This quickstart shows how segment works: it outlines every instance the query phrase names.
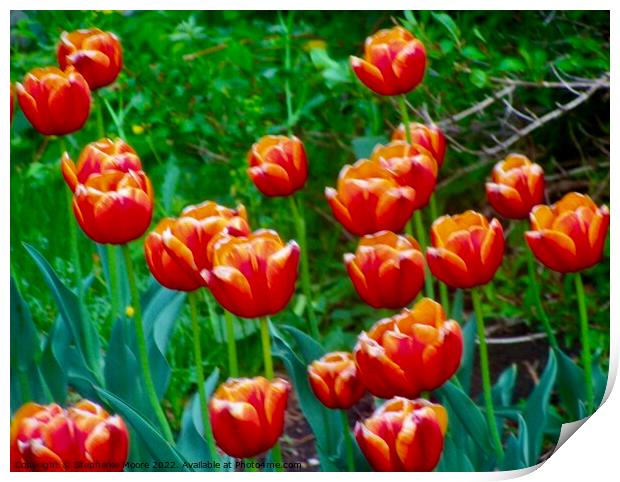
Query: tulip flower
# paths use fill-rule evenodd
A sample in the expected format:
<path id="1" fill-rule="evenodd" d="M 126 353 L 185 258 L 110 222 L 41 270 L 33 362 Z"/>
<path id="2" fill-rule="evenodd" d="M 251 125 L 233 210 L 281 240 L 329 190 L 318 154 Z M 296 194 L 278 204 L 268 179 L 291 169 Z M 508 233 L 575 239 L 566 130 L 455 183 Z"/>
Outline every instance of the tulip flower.
<path id="1" fill-rule="evenodd" d="M 365 392 L 365 388 L 358 375 L 356 366 L 351 353 L 345 352 L 333 352 L 325 355 L 308 366 L 308 377 L 311 388 L 318 399 L 327 407 L 333 409 L 348 409 L 360 400 Z"/>
<path id="2" fill-rule="evenodd" d="M 333 188 L 325 188 L 325 195 L 336 218 L 348 231 L 357 236 L 361 236 L 384 230 L 400 232 L 403 228 L 415 209 L 415 190 L 408 186 L 400 186 L 389 171 L 378 163 L 363 159 L 352 165 L 346 165 L 340 172 L 337 185 L 337 190 Z"/>
<path id="3" fill-rule="evenodd" d="M 439 462 L 443 448 L 448 419 L 447 412 L 443 406 L 421 399 L 413 400 L 397 397 L 387 401 L 368 418 L 362 422 L 357 422 L 354 431 L 359 447 L 374 470 L 386 472 L 421 471 L 432 471 Z"/>
<path id="4" fill-rule="evenodd" d="M 542 205 L 535 206 L 530 214 L 531 231 L 526 232 L 525 237 L 530 248 L 538 260 L 552 270 L 562 273 L 578 272 L 593 266 L 601 260 L 605 241 L 608 231 L 610 214 L 606 205 L 598 207 L 589 196 L 573 192 L 566 195 L 555 204 L 550 206 Z"/>
<path id="5" fill-rule="evenodd" d="M 502 216 L 509 219 L 522 219 L 527 218 L 531 210 L 535 205 L 540 204 L 544 201 L 544 174 L 542 168 L 537 164 L 533 163 L 525 156 L 518 154 L 509 154 L 505 160 L 497 163 L 494 167 L 492 173 L 492 182 L 486 183 L 487 198 L 492 207 Z"/>
<path id="6" fill-rule="evenodd" d="M 44 135 L 63 135 L 74 132 L 82 128 L 90 113 L 91 103 L 91 94 L 88 84 L 82 75 L 71 66 L 63 71 L 55 67 L 37 68 L 28 73 L 25 77 L 23 83 L 16 83 L 17 94 L 20 106 L 24 114 L 34 128 Z"/>
<path id="7" fill-rule="evenodd" d="M 368 331 L 360 334 L 353 353 L 361 380 L 372 394 L 381 398 L 400 396 L 415 398 L 423 391 L 434 390 L 443 384 L 456 372 L 460 365 L 463 345 L 462 333 L 459 324 L 452 320 L 447 320 L 441 305 L 429 298 L 423 298 L 411 310 L 405 309 L 399 314 L 379 321 Z"/>
<path id="8" fill-rule="evenodd" d="M 443 131 L 435 125 L 427 125 L 415 122 L 409 124 L 409 134 L 411 138 L 411 143 L 415 146 L 420 146 L 429 151 L 436 162 L 439 168 L 443 165 L 446 151 L 446 140 Z M 406 141 L 407 139 L 403 123 L 394 130 L 391 141 Z"/>
<path id="9" fill-rule="evenodd" d="M 411 187 L 415 192 L 414 206 L 415 210 L 425 207 L 433 193 L 435 187 L 438 170 L 437 164 L 430 152 L 420 146 L 411 145 L 404 141 L 395 141 L 385 146 L 377 144 L 369 160 L 380 164 L 391 172 L 399 185 Z"/>
<path id="10" fill-rule="evenodd" d="M 65 410 L 56 404 L 44 406 L 28 402 L 17 411 L 11 425 L 11 470 L 26 471 L 122 471 L 128 456 L 129 436 L 126 425 L 120 416 L 111 416 L 97 404 L 84 400 Z"/>
<path id="11" fill-rule="evenodd" d="M 123 140 L 119 138 L 114 140 L 105 138 L 98 141 L 88 144 L 82 151 L 79 157 L 77 165 L 72 161 L 67 152 L 63 153 L 61 165 L 62 173 L 68 185 L 74 192 L 78 184 L 86 182 L 91 176 L 118 171 L 126 173 L 130 171 L 142 171 L 142 165 L 140 160 L 134 149 Z"/>
<path id="12" fill-rule="evenodd" d="M 216 390 L 209 404 L 210 419 L 214 437 L 219 448 L 231 457 L 240 458 L 247 458 L 254 457 L 268 450 L 276 444 L 284 429 L 284 417 L 291 385 L 286 381 L 280 378 L 270 381 L 261 376 L 253 378 L 244 378 L 230 379 Z"/>
<path id="13" fill-rule="evenodd" d="M 360 241 L 355 254 L 348 253 L 344 255 L 344 261 L 349 275 L 358 294 L 362 300 L 374 308 L 401 308 L 411 303 L 420 291 L 424 282 L 424 257 L 416 240 L 408 235 L 397 235 L 389 231 L 382 231 L 375 234 L 364 236 Z"/>
<path id="14" fill-rule="evenodd" d="M 238 316 L 246 318 L 257 318 L 275 314 L 285 308 L 294 293 L 298 269 L 300 250 L 296 241 L 291 241 L 285 245 L 277 233 L 271 230 L 259 230 L 246 236 L 236 237 L 224 234 L 214 241 L 212 269 L 202 269 L 201 274 L 215 298 L 224 308 Z"/>
<path id="15" fill-rule="evenodd" d="M 258 142 L 253 145 L 248 155 L 249 168 L 248 174 L 258 189 L 266 196 L 289 196 L 304 186 L 308 175 L 307 159 L 303 143 L 295 136 L 290 137 L 269 135 L 261 138 Z"/>
<path id="16" fill-rule="evenodd" d="M 70 33 L 63 31 L 57 50 L 57 56 L 60 67 L 64 69 L 68 66 L 74 66 L 85 78 L 92 91 L 113 83 L 121 71 L 123 62 L 121 44 L 117 36 L 112 33 L 106 32 L 96 28 L 75 31 Z"/>
<path id="17" fill-rule="evenodd" d="M 426 65 L 426 54 L 424 45 L 403 27 L 398 26 L 393 28 L 381 30 L 366 39 L 363 59 L 354 56 L 350 58 L 351 65 L 356 75 L 368 88 L 381 95 L 390 96 L 407 93 L 417 87 L 423 79 Z"/>
<path id="18" fill-rule="evenodd" d="M 500 265 L 504 251 L 504 236 L 502 227 L 497 219 L 493 219 L 490 224 L 482 214 L 470 210 L 461 214 L 452 216 L 445 215 L 435 220 L 431 227 L 431 240 L 433 247 L 429 247 L 427 251 L 427 259 L 431 272 L 441 281 L 454 288 L 470 288 L 488 283 L 492 279 Z"/>
<path id="19" fill-rule="evenodd" d="M 245 208 L 241 205 L 236 209 L 230 209 L 209 200 L 197 206 L 190 206 L 184 209 L 180 218 L 164 218 L 146 238 L 144 247 L 147 264 L 151 272 L 160 284 L 170 289 L 182 291 L 193 291 L 205 285 L 200 275 L 200 271 L 212 268 L 212 241 L 217 234 L 226 233 L 234 236 L 250 234 Z"/>

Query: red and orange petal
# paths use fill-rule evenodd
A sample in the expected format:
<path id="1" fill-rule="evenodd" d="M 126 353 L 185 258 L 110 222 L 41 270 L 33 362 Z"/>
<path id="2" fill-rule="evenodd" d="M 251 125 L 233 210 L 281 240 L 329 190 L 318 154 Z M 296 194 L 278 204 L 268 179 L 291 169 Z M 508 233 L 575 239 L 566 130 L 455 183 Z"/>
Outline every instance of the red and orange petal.
<path id="1" fill-rule="evenodd" d="M 17 83 L 16 88 L 21 109 L 26 117 L 36 130 L 45 135 L 62 135 L 77 131 L 84 125 L 90 113 L 91 101 L 90 90 L 86 81 L 80 74 L 71 67 L 64 72 L 55 67 L 34 69 L 25 76 L 23 84 Z"/>
<path id="2" fill-rule="evenodd" d="M 365 388 L 358 376 L 356 366 L 351 353 L 345 352 L 333 352 L 325 355 L 308 366 L 308 376 L 311 388 L 318 399 L 326 406 L 333 409 L 345 409 L 349 408 L 359 401 L 365 392 Z"/>
<path id="3" fill-rule="evenodd" d="M 439 168 L 443 165 L 446 151 L 446 140 L 443 131 L 438 127 L 434 125 L 427 125 L 415 122 L 411 122 L 409 125 L 411 140 L 413 146 L 419 146 L 427 150 L 435 160 Z M 393 132 L 391 141 L 406 141 L 407 138 L 403 124 L 401 124 Z"/>
<path id="4" fill-rule="evenodd" d="M 63 32 L 57 51 L 58 62 L 63 69 L 67 66 L 72 65 L 84 76 L 91 89 L 95 90 L 110 84 L 115 81 L 122 68 L 122 45 L 114 33 L 104 32 L 96 28 L 84 30 L 79 30 L 71 33 Z"/>

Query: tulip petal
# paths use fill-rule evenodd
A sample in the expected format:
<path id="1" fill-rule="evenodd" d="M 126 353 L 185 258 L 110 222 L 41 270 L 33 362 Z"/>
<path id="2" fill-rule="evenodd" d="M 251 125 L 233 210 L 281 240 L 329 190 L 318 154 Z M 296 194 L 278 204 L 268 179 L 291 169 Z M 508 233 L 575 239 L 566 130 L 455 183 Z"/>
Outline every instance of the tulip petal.
<path id="1" fill-rule="evenodd" d="M 572 272 L 577 269 L 576 249 L 573 241 L 565 234 L 558 231 L 544 229 L 540 231 L 529 231 L 525 233 L 526 240 L 531 250 L 539 261 L 551 269 L 563 273 Z"/>
<path id="2" fill-rule="evenodd" d="M 457 255 L 443 248 L 427 248 L 427 260 L 430 271 L 441 281 L 453 288 L 468 288 L 473 286 L 472 280 L 468 272 L 468 269 L 464 261 Z"/>

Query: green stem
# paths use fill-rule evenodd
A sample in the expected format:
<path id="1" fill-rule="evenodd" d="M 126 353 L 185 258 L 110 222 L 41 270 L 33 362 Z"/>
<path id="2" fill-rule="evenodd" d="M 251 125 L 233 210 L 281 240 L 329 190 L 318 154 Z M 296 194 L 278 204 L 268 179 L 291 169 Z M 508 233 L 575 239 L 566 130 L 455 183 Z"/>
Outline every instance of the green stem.
<path id="1" fill-rule="evenodd" d="M 482 309 L 479 288 L 473 288 L 471 292 L 477 325 L 477 331 L 479 343 L 480 365 L 487 421 L 491 435 L 493 444 L 499 461 L 503 460 L 503 450 L 500 436 L 495 418 L 491 390 L 491 382 L 486 339 Z"/>
<path id="2" fill-rule="evenodd" d="M 197 295 L 196 291 L 188 293 L 191 316 L 193 336 L 194 354 L 195 365 L 198 384 L 198 391 L 200 402 L 204 433 L 204 437 L 207 441 L 209 449 L 212 459 L 217 459 L 217 450 L 211 427 L 208 409 L 208 402 L 204 384 L 205 378 L 202 364 L 201 335 L 200 325 L 198 320 Z"/>
<path id="3" fill-rule="evenodd" d="M 320 337 L 318 326 L 318 322 L 313 304 L 312 297 L 307 246 L 305 220 L 301 216 L 294 196 L 289 196 L 290 207 L 293 214 L 298 239 L 300 246 L 302 287 L 306 301 L 306 308 L 308 316 L 310 334 L 318 341 Z"/>
<path id="4" fill-rule="evenodd" d="M 412 143 L 411 133 L 409 127 L 410 122 L 406 102 L 406 98 L 404 94 L 399 97 L 399 102 L 403 124 L 404 128 L 405 136 L 407 143 L 411 145 Z"/>
<path id="5" fill-rule="evenodd" d="M 256 466 L 256 458 L 252 457 L 253 458 L 247 458 L 246 461 L 246 472 L 258 472 L 258 470 Z"/>
<path id="6" fill-rule="evenodd" d="M 232 314 L 228 311 L 224 310 L 226 326 L 226 333 L 228 353 L 229 373 L 231 377 L 235 378 L 239 376 L 237 353 L 235 336 L 234 323 L 234 319 Z"/>
<path id="7" fill-rule="evenodd" d="M 414 212 L 414 218 L 413 218 L 415 225 L 416 236 L 421 248 L 422 253 L 426 253 L 427 244 L 426 233 L 423 224 L 421 212 L 419 209 Z M 425 289 L 426 295 L 434 300 L 434 289 L 432 277 L 427 264 L 425 262 Z"/>
<path id="8" fill-rule="evenodd" d="M 543 323 L 544 328 L 550 343 L 553 348 L 558 348 L 558 343 L 549 319 L 543 306 L 540 291 L 540 287 L 536 275 L 535 261 L 534 260 L 533 255 L 529 247 L 526 247 L 526 252 L 528 271 L 531 289 L 533 290 L 535 307 L 539 317 Z"/>
<path id="9" fill-rule="evenodd" d="M 275 470 L 279 472 L 283 472 L 282 462 L 283 462 L 280 444 L 281 443 L 277 442 L 276 443 L 271 450 L 272 458 L 273 462 L 277 465 L 276 466 Z"/>
<path id="10" fill-rule="evenodd" d="M 272 355 L 271 348 L 271 344 L 270 331 L 269 326 L 270 322 L 268 317 L 260 317 L 260 325 L 261 341 L 263 356 L 264 365 L 265 377 L 270 380 L 272 379 L 274 375 Z"/>
<path id="11" fill-rule="evenodd" d="M 349 472 L 356 472 L 354 461 L 354 457 L 353 448 L 347 414 L 347 410 L 340 410 L 343 432 L 345 447 L 347 466 Z"/>
<path id="12" fill-rule="evenodd" d="M 438 280 L 437 282 L 439 287 L 440 297 L 441 303 L 443 308 L 445 312 L 449 314 L 451 312 L 450 307 L 450 300 L 448 288 L 446 284 Z M 436 199 L 436 194 L 433 194 L 430 199 L 429 210 L 430 210 L 431 224 L 438 218 L 438 209 Z"/>
<path id="13" fill-rule="evenodd" d="M 281 25 L 284 31 L 285 51 L 284 67 L 285 71 L 284 76 L 284 86 L 286 102 L 287 118 L 287 129 L 289 136 L 292 135 L 293 121 L 292 94 L 290 86 L 291 60 L 291 31 L 293 16 L 293 11 L 289 11 L 287 23 L 285 23 L 281 13 L 277 14 L 279 15 Z"/>
<path id="14" fill-rule="evenodd" d="M 587 311 L 586 301 L 581 273 L 577 272 L 575 275 L 575 283 L 579 310 L 582 344 L 582 362 L 584 367 L 585 381 L 586 385 L 587 409 L 590 414 L 594 412 L 594 398 L 592 378 L 592 365 L 588 316 Z"/>
<path id="15" fill-rule="evenodd" d="M 97 129 L 99 138 L 101 139 L 105 138 L 105 132 L 103 116 L 103 108 L 104 108 L 102 96 L 96 92 L 97 103 L 96 101 L 97 121 Z"/>
<path id="16" fill-rule="evenodd" d="M 119 313 L 119 308 L 120 304 L 119 295 L 118 277 L 116 249 L 115 245 L 108 244 L 107 249 L 108 267 L 110 288 L 111 308 L 111 319 L 112 323 L 115 321 L 116 317 Z"/>
<path id="17" fill-rule="evenodd" d="M 134 322 L 136 333 L 136 339 L 138 351 L 138 356 L 144 380 L 146 391 L 149 401 L 162 430 L 163 435 L 169 443 L 174 443 L 172 433 L 162 408 L 159 403 L 157 394 L 155 388 L 149 363 L 145 334 L 142 319 L 140 301 L 133 265 L 128 245 L 125 243 L 122 247 L 130 290 Z"/>

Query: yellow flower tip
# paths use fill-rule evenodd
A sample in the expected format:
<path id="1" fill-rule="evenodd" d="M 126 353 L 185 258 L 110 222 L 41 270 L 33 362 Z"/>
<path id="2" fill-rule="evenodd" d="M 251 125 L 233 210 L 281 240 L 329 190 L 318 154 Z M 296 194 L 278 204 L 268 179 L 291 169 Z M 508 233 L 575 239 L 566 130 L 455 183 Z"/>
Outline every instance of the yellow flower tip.
<path id="1" fill-rule="evenodd" d="M 134 125 L 136 124 L 132 125 L 132 131 L 135 135 L 139 135 L 143 134 L 145 130 L 144 126 L 140 125 Z"/>
<path id="2" fill-rule="evenodd" d="M 128 307 L 127 305 L 125 312 L 127 317 L 131 318 L 133 317 L 135 313 L 135 309 L 130 305 Z"/>
<path id="3" fill-rule="evenodd" d="M 308 52 L 313 50 L 316 49 L 326 50 L 327 46 L 327 43 L 323 40 L 318 39 L 314 39 L 309 41 L 304 44 L 304 50 Z"/>

